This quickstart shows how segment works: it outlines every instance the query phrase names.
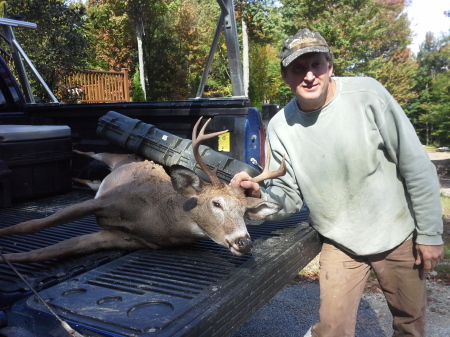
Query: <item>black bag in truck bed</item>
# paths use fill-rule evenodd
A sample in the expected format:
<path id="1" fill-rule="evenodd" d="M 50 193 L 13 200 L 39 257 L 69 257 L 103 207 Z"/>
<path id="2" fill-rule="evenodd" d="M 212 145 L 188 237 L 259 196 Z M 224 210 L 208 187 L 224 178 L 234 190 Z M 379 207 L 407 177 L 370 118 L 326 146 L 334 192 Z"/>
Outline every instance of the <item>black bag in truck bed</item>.
<path id="1" fill-rule="evenodd" d="M 145 123 L 140 120 L 131 118 L 113 111 L 111 111 L 99 119 L 97 133 L 110 142 L 128 150 L 144 158 L 146 158 L 165 166 L 170 167 L 175 164 L 181 165 L 192 170 L 204 180 L 209 181 L 209 179 L 197 164 L 193 154 L 192 140 L 179 137 L 157 128 L 151 124 Z M 251 176 L 257 176 L 260 172 L 251 166 L 212 149 L 208 146 L 200 145 L 199 152 L 206 165 L 213 169 L 218 166 L 217 177 L 228 183 L 237 172 L 245 171 Z"/>

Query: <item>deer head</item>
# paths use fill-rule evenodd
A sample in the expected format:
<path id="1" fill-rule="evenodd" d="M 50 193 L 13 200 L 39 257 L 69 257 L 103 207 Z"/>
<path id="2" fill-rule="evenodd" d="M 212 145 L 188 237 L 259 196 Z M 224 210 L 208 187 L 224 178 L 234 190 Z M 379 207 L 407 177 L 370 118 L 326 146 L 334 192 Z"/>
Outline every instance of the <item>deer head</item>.
<path id="1" fill-rule="evenodd" d="M 217 243 L 229 248 L 231 252 L 237 255 L 241 255 L 251 250 L 252 246 L 251 240 L 246 228 L 244 217 L 251 220 L 263 220 L 268 216 L 277 212 L 281 209 L 281 205 L 256 198 L 246 197 L 243 188 L 231 186 L 219 180 L 217 176 L 218 166 L 211 170 L 202 159 L 199 152 L 199 146 L 203 141 L 217 136 L 228 131 L 226 130 L 205 135 L 204 131 L 210 120 L 206 122 L 197 137 L 197 130 L 201 120 L 201 117 L 193 129 L 192 142 L 194 156 L 198 164 L 208 177 L 212 183 L 205 182 L 192 171 L 176 164 L 171 167 L 171 174 L 172 184 L 175 190 L 186 198 L 183 209 L 191 214 L 199 226 L 205 233 L 209 237 Z M 281 175 L 285 173 L 284 161 L 277 172 L 268 172 L 268 163 L 262 174 L 251 179 L 255 182 L 260 182 L 267 178 Z"/>

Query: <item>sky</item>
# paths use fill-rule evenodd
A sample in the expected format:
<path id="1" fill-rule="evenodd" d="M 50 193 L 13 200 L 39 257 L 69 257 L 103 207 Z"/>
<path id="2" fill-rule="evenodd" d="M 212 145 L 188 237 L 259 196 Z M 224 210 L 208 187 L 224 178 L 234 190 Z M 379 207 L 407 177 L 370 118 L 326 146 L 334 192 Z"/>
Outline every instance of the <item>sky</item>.
<path id="1" fill-rule="evenodd" d="M 450 0 L 412 0 L 410 6 L 405 9 L 411 22 L 410 27 L 416 36 L 414 37 L 413 44 L 409 47 L 416 55 L 419 50 L 419 46 L 424 42 L 426 33 L 430 31 L 433 32 L 435 37 L 439 37 L 442 32 L 450 33 L 450 17 L 445 17 L 443 13 L 445 11 L 450 11 Z"/>

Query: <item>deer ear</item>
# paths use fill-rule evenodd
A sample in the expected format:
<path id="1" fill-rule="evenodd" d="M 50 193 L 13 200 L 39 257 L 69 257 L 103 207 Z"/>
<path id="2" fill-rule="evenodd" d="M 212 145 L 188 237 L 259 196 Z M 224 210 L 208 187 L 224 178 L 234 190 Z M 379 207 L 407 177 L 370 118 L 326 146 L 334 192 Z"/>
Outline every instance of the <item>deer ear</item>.
<path id="1" fill-rule="evenodd" d="M 178 165 L 173 165 L 170 169 L 170 175 L 173 187 L 178 193 L 184 196 L 189 198 L 195 196 L 204 189 L 206 183 L 201 179 L 192 171 L 182 166 Z"/>
<path id="2" fill-rule="evenodd" d="M 244 217 L 250 220 L 263 220 L 268 216 L 276 213 L 283 208 L 280 204 L 266 201 L 258 198 L 247 197 L 247 207 L 245 212 Z"/>

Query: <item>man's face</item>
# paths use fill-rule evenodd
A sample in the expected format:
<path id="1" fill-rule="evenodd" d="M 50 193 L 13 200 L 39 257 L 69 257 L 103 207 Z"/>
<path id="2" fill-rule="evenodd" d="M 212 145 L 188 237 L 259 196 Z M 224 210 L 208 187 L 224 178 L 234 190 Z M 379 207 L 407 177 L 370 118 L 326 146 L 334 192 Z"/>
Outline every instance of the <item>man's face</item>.
<path id="1" fill-rule="evenodd" d="M 296 95 L 298 104 L 303 111 L 310 111 L 317 110 L 330 100 L 329 94 L 330 80 L 333 70 L 332 64 L 329 64 L 324 53 L 307 53 L 299 57 L 289 64 L 282 72 L 283 79 L 290 87 Z"/>

